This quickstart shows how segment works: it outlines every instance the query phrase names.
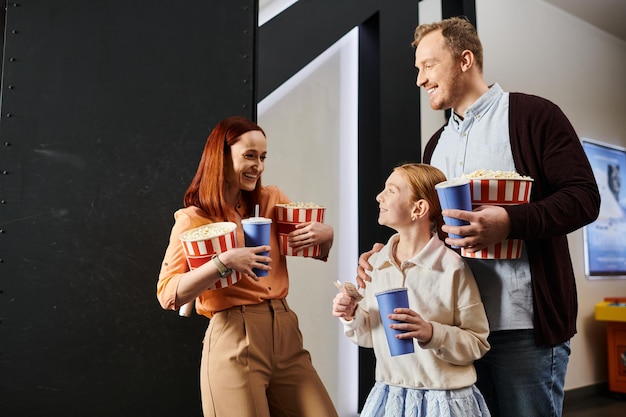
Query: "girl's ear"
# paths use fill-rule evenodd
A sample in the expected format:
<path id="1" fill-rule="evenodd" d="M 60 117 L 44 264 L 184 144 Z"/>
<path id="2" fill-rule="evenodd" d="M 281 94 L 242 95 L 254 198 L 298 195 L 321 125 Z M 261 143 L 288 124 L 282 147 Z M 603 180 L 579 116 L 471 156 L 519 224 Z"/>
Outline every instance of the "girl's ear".
<path id="1" fill-rule="evenodd" d="M 425 199 L 421 199 L 414 203 L 413 208 L 411 215 L 412 220 L 414 220 L 418 218 L 427 217 L 428 217 L 429 209 L 429 204 Z"/>

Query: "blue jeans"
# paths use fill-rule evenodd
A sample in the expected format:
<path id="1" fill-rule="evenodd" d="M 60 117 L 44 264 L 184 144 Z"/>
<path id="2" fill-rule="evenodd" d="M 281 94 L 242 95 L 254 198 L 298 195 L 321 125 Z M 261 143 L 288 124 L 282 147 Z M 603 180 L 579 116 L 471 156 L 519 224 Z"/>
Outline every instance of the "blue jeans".
<path id="1" fill-rule="evenodd" d="M 491 345 L 490 351 L 482 358 L 474 363 L 478 376 L 477 387 L 481 390 L 493 417 L 560 417 L 562 412 L 565 376 L 571 350 L 569 341 L 551 347 L 535 345 L 533 330 L 493 331 L 488 339 Z"/>

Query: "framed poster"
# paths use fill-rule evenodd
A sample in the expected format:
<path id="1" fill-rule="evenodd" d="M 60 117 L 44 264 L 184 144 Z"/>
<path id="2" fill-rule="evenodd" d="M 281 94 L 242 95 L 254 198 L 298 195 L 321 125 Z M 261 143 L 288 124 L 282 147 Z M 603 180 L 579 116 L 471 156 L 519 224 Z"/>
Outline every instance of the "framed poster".
<path id="1" fill-rule="evenodd" d="M 621 184 L 626 184 L 626 148 L 615 146 L 589 139 L 583 137 L 582 144 L 593 170 L 599 188 L 601 199 L 600 213 L 597 220 L 583 228 L 585 252 L 585 272 L 589 279 L 626 278 L 626 191 L 621 188 Z"/>

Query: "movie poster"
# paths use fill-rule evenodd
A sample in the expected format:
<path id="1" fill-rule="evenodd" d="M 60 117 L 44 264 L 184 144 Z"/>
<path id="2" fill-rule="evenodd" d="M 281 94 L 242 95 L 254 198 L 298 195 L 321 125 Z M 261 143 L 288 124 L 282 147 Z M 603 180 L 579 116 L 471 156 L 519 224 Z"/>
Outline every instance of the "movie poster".
<path id="1" fill-rule="evenodd" d="M 582 144 L 593 170 L 599 188 L 601 199 L 600 213 L 598 219 L 584 228 L 585 252 L 585 263 L 586 273 L 589 279 L 618 278 L 626 278 L 626 191 L 620 186 L 626 183 L 626 149 L 585 138 L 582 138 Z"/>

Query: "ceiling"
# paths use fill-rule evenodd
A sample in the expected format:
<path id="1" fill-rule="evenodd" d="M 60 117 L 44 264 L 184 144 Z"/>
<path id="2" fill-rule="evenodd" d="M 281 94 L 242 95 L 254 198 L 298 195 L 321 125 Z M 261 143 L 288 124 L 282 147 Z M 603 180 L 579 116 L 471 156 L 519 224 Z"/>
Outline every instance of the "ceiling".
<path id="1" fill-rule="evenodd" d="M 544 1 L 593 25 L 620 39 L 626 41 L 626 0 L 544 0 Z M 296 2 L 298 0 L 259 0 L 260 25 L 288 6 Z"/>
<path id="2" fill-rule="evenodd" d="M 549 3 L 619 38 L 626 41 L 626 1 L 622 0 L 543 0 Z"/>

